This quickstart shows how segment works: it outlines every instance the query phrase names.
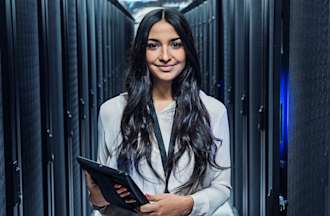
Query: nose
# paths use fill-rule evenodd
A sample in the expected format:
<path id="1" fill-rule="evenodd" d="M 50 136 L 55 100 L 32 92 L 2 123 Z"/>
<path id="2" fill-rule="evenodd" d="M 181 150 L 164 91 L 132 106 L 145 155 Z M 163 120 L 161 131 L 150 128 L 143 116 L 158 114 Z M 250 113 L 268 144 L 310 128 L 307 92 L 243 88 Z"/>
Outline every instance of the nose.
<path id="1" fill-rule="evenodd" d="M 163 47 L 159 58 L 161 62 L 167 63 L 168 62 L 171 60 L 171 56 L 167 48 L 168 47 Z"/>

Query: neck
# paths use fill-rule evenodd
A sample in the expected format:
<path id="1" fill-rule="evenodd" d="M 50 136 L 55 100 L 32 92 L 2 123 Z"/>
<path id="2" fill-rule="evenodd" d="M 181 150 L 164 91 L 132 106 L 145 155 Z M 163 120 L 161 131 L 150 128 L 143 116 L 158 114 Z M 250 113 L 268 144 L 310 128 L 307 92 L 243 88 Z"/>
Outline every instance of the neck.
<path id="1" fill-rule="evenodd" d="M 165 100 L 173 100 L 172 93 L 172 83 L 170 82 L 154 82 L 152 92 L 152 96 L 154 101 L 160 100 L 164 101 Z"/>

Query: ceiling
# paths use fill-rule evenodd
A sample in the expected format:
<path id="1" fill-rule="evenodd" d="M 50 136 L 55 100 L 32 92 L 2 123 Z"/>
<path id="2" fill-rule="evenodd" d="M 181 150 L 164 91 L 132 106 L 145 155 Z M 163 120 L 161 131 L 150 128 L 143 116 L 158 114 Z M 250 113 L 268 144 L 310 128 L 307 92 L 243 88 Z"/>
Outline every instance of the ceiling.
<path id="1" fill-rule="evenodd" d="M 190 4 L 193 0 L 180 0 L 182 1 L 174 0 L 118 0 L 118 2 L 122 4 L 132 15 L 135 19 L 137 23 L 141 20 L 146 13 L 153 9 L 161 7 L 167 7 L 174 8 L 180 10 Z"/>

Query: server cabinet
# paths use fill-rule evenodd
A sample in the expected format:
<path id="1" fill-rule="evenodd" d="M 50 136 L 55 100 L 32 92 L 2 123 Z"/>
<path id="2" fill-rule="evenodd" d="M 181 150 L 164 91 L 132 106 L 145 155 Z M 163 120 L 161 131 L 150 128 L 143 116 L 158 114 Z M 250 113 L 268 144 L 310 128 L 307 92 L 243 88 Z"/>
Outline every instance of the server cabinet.
<path id="1" fill-rule="evenodd" d="M 330 195 L 329 191 L 330 157 L 329 150 L 330 120 L 330 78 L 329 74 L 330 60 L 330 6 L 329 1 L 302 1 L 292 0 L 290 3 L 290 25 L 288 86 L 289 90 L 288 113 L 288 210 L 288 216 L 301 215 L 301 216 L 314 215 L 325 216 L 330 214 Z"/>
<path id="2" fill-rule="evenodd" d="M 62 56 L 61 23 L 61 15 L 60 0 L 39 0 L 39 29 L 40 75 L 41 91 L 42 129 L 43 156 L 44 186 L 44 194 L 45 208 L 44 215 L 52 216 L 57 215 L 67 215 L 66 176 L 65 156 L 66 148 L 64 140 L 64 125 L 63 92 Z"/>
<path id="3" fill-rule="evenodd" d="M 234 51 L 235 55 L 234 66 L 235 64 L 234 80 L 235 84 L 234 91 L 235 104 L 236 104 L 234 112 L 234 129 L 235 143 L 233 143 L 235 150 L 233 159 L 236 166 L 234 167 L 233 171 L 235 174 L 234 185 L 237 189 L 238 193 L 234 201 L 236 206 L 239 210 L 239 214 L 244 215 L 249 215 L 249 200 L 248 193 L 249 195 L 248 174 L 248 151 L 249 153 L 248 144 L 248 79 L 249 63 L 248 59 L 249 53 L 249 48 L 248 44 L 249 36 L 249 9 L 247 0 L 239 0 L 235 6 L 235 46 Z"/>
<path id="4" fill-rule="evenodd" d="M 117 16 L 116 15 L 116 10 L 115 6 L 111 4 L 109 10 L 110 15 L 111 13 L 110 20 L 110 28 L 111 30 L 109 34 L 110 36 L 110 80 L 109 79 L 110 87 L 110 97 L 114 96 L 116 89 L 116 83 L 117 83 L 115 70 L 116 62 L 115 60 L 118 53 L 116 49 L 117 44 L 116 41 L 116 36 L 118 33 L 118 31 L 114 31 L 112 30 L 116 29 L 115 22 Z"/>
<path id="5" fill-rule="evenodd" d="M 95 1 L 95 10 L 97 11 L 96 16 L 96 42 L 97 64 L 97 108 L 99 109 L 100 106 L 103 102 L 103 67 L 103 46 L 104 48 L 103 39 L 103 33 L 102 28 L 103 30 L 102 23 L 102 8 L 103 6 L 102 1 L 98 0 L 99 1 Z"/>
<path id="6" fill-rule="evenodd" d="M 279 215 L 279 204 L 278 200 L 279 192 L 278 184 L 279 150 L 279 120 L 279 80 L 278 57 L 280 53 L 280 48 L 278 45 L 280 38 L 279 34 L 274 32 L 279 29 L 281 15 L 278 9 L 281 2 L 265 0 L 266 1 L 244 0 L 235 6 L 235 51 L 234 95 L 235 99 L 234 104 L 234 153 L 234 187 L 236 187 L 234 194 L 234 202 L 240 214 L 247 215 Z"/>
<path id="7" fill-rule="evenodd" d="M 103 55 L 103 72 L 102 76 L 103 92 L 104 100 L 108 99 L 108 88 L 109 88 L 107 80 L 108 75 L 109 71 L 108 64 L 109 55 L 108 50 L 108 39 L 109 41 L 108 33 L 107 28 L 108 30 L 107 19 L 108 14 L 107 12 L 108 2 L 106 1 L 101 1 L 101 7 L 99 12 L 102 14 L 101 20 L 102 18 L 102 33 L 103 45 L 102 49 Z"/>
<path id="8" fill-rule="evenodd" d="M 38 4 L 37 0 L 27 0 L 25 1 L 15 1 L 16 22 L 15 53 L 14 54 L 17 78 L 15 85 L 19 85 L 19 91 L 20 109 L 19 109 L 21 133 L 21 147 L 22 169 L 23 214 L 27 216 L 30 215 L 40 215 L 44 214 L 43 185 L 42 149 L 41 120 L 40 87 L 39 47 L 38 34 Z"/>
<path id="9" fill-rule="evenodd" d="M 234 67 L 235 67 L 233 63 L 234 59 L 234 1 L 222 1 L 221 6 L 221 13 L 222 13 L 219 24 L 221 26 L 219 34 L 223 37 L 219 37 L 220 43 L 223 48 L 223 52 L 221 56 L 222 61 L 222 65 L 224 77 L 224 104 L 226 105 L 228 116 L 230 131 L 233 131 L 234 127 L 234 89 Z M 236 138 L 233 132 L 230 133 L 231 147 L 231 154 L 233 171 L 231 176 L 232 178 L 232 185 L 234 185 L 234 179 L 236 179 L 236 172 L 234 171 L 237 167 L 235 161 L 233 158 L 236 146 L 232 145 L 235 141 Z M 234 186 L 232 191 L 231 200 L 234 204 L 234 200 L 239 197 L 238 187 Z"/>
<path id="10" fill-rule="evenodd" d="M 1 39 L 0 42 L 2 53 L 1 57 L 2 69 L 8 73 L 2 73 L 2 84 L 3 125 L 5 164 L 5 178 L 6 186 L 5 190 L 6 204 L 6 210 L 5 215 L 11 216 L 12 215 L 23 215 L 22 188 L 21 163 L 20 127 L 19 110 L 19 92 L 18 85 L 16 85 L 15 80 L 17 81 L 14 60 L 15 51 L 14 53 L 16 29 L 15 1 L 8 1 L 2 0 L 0 3 L 0 8 L 2 19 L 0 19 L 2 31 L 0 35 Z"/>
<path id="11" fill-rule="evenodd" d="M 219 24 L 220 20 L 219 11 L 221 8 L 219 2 L 214 0 L 198 0 L 200 1 L 195 1 L 182 10 L 190 25 L 192 29 L 193 35 L 195 42 L 196 49 L 198 53 L 201 69 L 201 87 L 206 93 L 219 99 L 223 101 L 223 75 L 222 70 L 219 69 L 222 63 L 221 58 L 221 46 L 219 37 L 220 37 L 219 31 L 221 26 Z"/>
<path id="12" fill-rule="evenodd" d="M 117 54 L 118 53 L 113 52 L 113 47 L 114 43 L 113 39 L 114 33 L 115 35 L 114 29 L 112 25 L 113 17 L 112 18 L 113 12 L 113 8 L 114 6 L 110 3 L 108 3 L 107 14 L 108 14 L 107 18 L 108 26 L 108 50 L 109 56 L 108 60 L 109 66 L 109 72 L 107 78 L 107 82 L 109 83 L 108 96 L 108 97 L 112 97 L 114 93 L 114 83 L 115 85 L 114 79 L 110 79 L 113 77 L 113 56 Z"/>
<path id="13" fill-rule="evenodd" d="M 79 90 L 78 69 L 77 36 L 77 4 L 76 0 L 62 0 L 62 11 L 63 35 L 62 39 L 63 47 L 63 57 L 64 91 L 65 123 L 65 144 L 66 142 L 67 181 L 68 211 L 68 215 L 82 215 L 82 210 L 81 205 L 82 201 L 81 180 L 81 171 L 79 165 L 76 160 L 76 157 L 80 155 L 80 147 L 79 102 Z"/>
<path id="14" fill-rule="evenodd" d="M 95 22 L 96 24 L 95 1 L 93 0 L 86 0 L 87 4 L 87 29 L 88 33 L 87 37 L 88 47 L 88 75 L 89 85 L 88 83 L 89 89 L 89 108 L 90 138 L 89 140 L 90 144 L 90 154 L 88 157 L 96 160 L 97 150 L 97 112 L 98 114 L 97 105 L 97 67 L 96 62 L 97 64 L 96 53 L 96 29 Z"/>
<path id="15" fill-rule="evenodd" d="M 2 85 L 2 65 L 1 60 L 2 56 L 1 47 L 0 50 L 0 161 L 2 161 L 2 162 L 0 166 L 0 206 L 2 206 L 0 210 L 0 216 L 5 216 L 6 214 L 6 191 L 5 172 L 5 165 L 4 160 L 5 162 L 4 147 L 4 140 L 3 121 L 3 114 L 2 103 L 3 105 L 2 99 L 3 97 L 2 92 L 3 94 Z M 3 16 L 2 11 L 0 11 L 0 16 Z"/>
<path id="16" fill-rule="evenodd" d="M 80 150 L 79 154 L 87 158 L 90 154 L 90 142 L 89 125 L 90 127 L 89 118 L 89 100 L 88 61 L 88 53 L 87 30 L 87 13 L 86 0 L 77 0 L 77 43 L 78 65 L 78 92 L 79 98 L 79 124 Z M 82 198 L 82 211 L 81 215 L 84 216 L 88 215 L 89 208 L 89 198 L 87 189 L 85 176 L 81 176 L 81 187 L 80 189 Z"/>

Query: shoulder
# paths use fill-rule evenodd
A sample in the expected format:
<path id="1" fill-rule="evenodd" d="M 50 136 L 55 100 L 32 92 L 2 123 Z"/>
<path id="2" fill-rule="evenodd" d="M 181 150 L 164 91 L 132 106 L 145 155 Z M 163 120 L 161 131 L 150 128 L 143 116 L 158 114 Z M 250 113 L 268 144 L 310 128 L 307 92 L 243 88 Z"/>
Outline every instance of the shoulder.
<path id="1" fill-rule="evenodd" d="M 225 113 L 226 115 L 226 108 L 224 104 L 217 99 L 213 97 L 208 95 L 204 92 L 201 89 L 200 93 L 200 97 L 204 105 L 209 113 L 211 119 L 216 119 L 221 118 Z"/>
<path id="2" fill-rule="evenodd" d="M 127 94 L 128 93 L 124 92 L 104 102 L 101 106 L 99 112 L 100 117 L 102 120 L 103 121 L 110 122 L 118 120 L 120 121 L 121 119 L 122 114 L 127 102 Z"/>

